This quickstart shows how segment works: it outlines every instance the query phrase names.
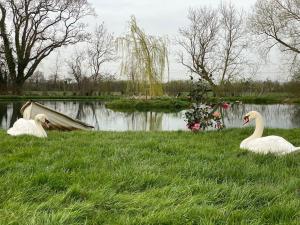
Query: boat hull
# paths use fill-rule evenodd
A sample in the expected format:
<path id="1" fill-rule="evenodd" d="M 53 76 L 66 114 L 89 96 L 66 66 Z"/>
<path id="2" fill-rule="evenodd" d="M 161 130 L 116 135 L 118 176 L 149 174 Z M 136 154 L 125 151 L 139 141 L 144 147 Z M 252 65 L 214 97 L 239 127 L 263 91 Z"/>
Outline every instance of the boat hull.
<path id="1" fill-rule="evenodd" d="M 50 122 L 49 127 L 45 127 L 45 129 L 56 130 L 68 131 L 77 130 L 92 130 L 94 127 L 83 122 L 72 118 L 66 115 L 56 111 L 41 104 L 33 101 L 29 101 L 25 103 L 21 109 L 21 115 L 22 113 L 24 119 L 34 119 L 34 117 L 38 114 L 45 114 Z"/>

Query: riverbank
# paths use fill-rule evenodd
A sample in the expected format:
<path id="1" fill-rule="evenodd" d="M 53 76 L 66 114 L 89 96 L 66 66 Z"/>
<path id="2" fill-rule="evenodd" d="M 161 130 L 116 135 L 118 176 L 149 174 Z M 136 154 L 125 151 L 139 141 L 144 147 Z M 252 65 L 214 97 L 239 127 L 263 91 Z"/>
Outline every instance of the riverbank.
<path id="1" fill-rule="evenodd" d="M 137 99 L 124 99 L 114 100 L 106 102 L 106 107 L 114 110 L 121 111 L 136 111 L 134 110 L 141 111 L 163 111 L 167 112 L 169 111 L 173 112 L 180 111 L 184 109 L 188 109 L 191 105 L 191 102 L 183 99 L 169 98 L 163 98 L 159 99 L 151 99 L 147 100 Z"/>
<path id="2" fill-rule="evenodd" d="M 299 194 L 300 154 L 278 157 L 270 155 L 258 155 L 239 149 L 239 142 L 251 133 L 251 129 L 229 129 L 219 132 L 211 132 L 195 134 L 187 132 L 50 132 L 47 140 L 27 136 L 19 137 L 10 137 L 2 130 L 0 136 L 0 224 L 115 224 L 269 224 L 299 224 L 300 198 Z M 276 134 L 286 138 L 295 145 L 300 146 L 300 129 L 284 130 L 266 130 L 265 135 Z"/>
<path id="3" fill-rule="evenodd" d="M 186 98 L 158 98 L 156 99 L 150 99 L 146 100 L 138 99 L 120 99 L 108 101 L 106 104 L 106 107 L 114 110 L 121 111 L 135 111 L 133 110 L 142 111 L 147 111 L 151 110 L 158 111 L 178 111 L 190 108 L 191 104 L 190 100 Z M 224 97 L 220 99 L 225 102 L 249 104 L 300 104 L 300 98 L 289 98 L 282 96 L 265 96 L 261 97 L 249 96 L 245 96 L 241 97 Z M 218 98 L 211 97 L 208 101 L 214 103 L 220 102 Z"/>
<path id="4" fill-rule="evenodd" d="M 107 108 L 112 109 L 116 111 L 151 111 L 174 112 L 190 108 L 191 102 L 188 98 L 184 97 L 179 98 L 171 97 L 161 97 L 150 99 L 135 99 L 124 96 L 115 96 L 111 95 L 103 96 L 40 96 L 0 96 L 0 102 L 23 101 L 31 100 L 40 101 L 100 101 L 105 102 Z M 300 98 L 293 97 L 289 97 L 284 95 L 268 95 L 264 96 L 252 96 L 230 97 L 223 97 L 221 100 L 234 103 L 237 102 L 247 104 L 300 104 Z M 220 99 L 211 97 L 208 102 L 216 102 Z"/>
<path id="5" fill-rule="evenodd" d="M 124 99 L 127 100 L 138 101 L 143 100 L 151 102 L 151 100 L 167 100 L 165 99 L 174 100 L 189 101 L 189 99 L 185 97 L 176 98 L 171 96 L 158 97 L 156 98 L 146 100 L 137 98 L 131 98 L 130 96 L 120 95 L 109 95 L 89 96 L 67 95 L 59 95 L 50 93 L 46 95 L 39 94 L 33 95 L 13 96 L 15 95 L 0 95 L 0 100 L 30 100 L 28 99 L 37 100 L 82 100 L 80 99 L 87 100 L 120 100 Z M 252 96 L 246 96 L 222 97 L 223 100 L 228 101 L 241 101 L 245 103 L 254 104 L 300 104 L 300 98 L 298 97 L 290 96 L 286 94 L 280 94 L 272 94 Z M 216 101 L 217 99 L 213 97 L 209 97 L 209 101 Z"/>

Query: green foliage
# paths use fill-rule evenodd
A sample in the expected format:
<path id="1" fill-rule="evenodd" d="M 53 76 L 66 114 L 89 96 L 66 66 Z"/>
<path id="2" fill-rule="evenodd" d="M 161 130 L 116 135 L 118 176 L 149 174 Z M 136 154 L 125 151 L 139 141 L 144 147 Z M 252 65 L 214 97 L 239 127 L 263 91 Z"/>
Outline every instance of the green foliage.
<path id="1" fill-rule="evenodd" d="M 222 129 L 225 127 L 224 126 L 221 120 L 222 120 L 221 113 L 216 111 L 216 110 L 220 108 L 220 105 L 215 105 L 213 109 L 210 105 L 201 105 L 193 104 L 192 108 L 189 111 L 185 112 L 185 119 L 187 123 L 187 127 L 191 130 L 195 132 L 199 131 L 203 131 L 207 129 L 208 127 L 212 127 L 218 129 Z"/>
<path id="2" fill-rule="evenodd" d="M 208 93 L 210 90 L 210 89 L 206 83 L 201 78 L 195 81 L 193 77 L 194 76 L 190 76 L 191 82 L 191 89 L 189 94 L 190 98 L 192 101 L 197 103 L 198 104 L 203 103 L 207 103 L 208 101 Z"/>
<path id="3" fill-rule="evenodd" d="M 227 109 L 231 106 L 227 103 L 222 102 L 222 99 L 218 98 L 215 99 L 216 103 L 212 104 L 209 100 L 208 95 L 208 88 L 205 84 L 201 78 L 196 81 L 195 82 L 193 76 L 191 76 L 192 87 L 189 96 L 193 103 L 191 108 L 185 113 L 185 118 L 187 123 L 187 127 L 194 132 L 203 131 L 207 129 L 208 127 L 212 127 L 218 129 L 223 129 L 224 125 L 222 122 L 222 116 L 221 111 L 222 113 L 222 107 Z"/>
<path id="4" fill-rule="evenodd" d="M 130 82 L 128 87 L 130 93 L 135 94 L 140 94 L 152 96 L 159 96 L 163 95 L 163 91 L 162 84 L 166 68 L 168 65 L 168 52 L 167 47 L 166 40 L 162 38 L 158 38 L 151 36 L 147 36 L 137 25 L 135 17 L 132 16 L 130 23 L 130 34 L 120 39 L 119 37 L 118 46 L 122 51 L 122 57 L 123 59 L 121 68 L 121 74 L 125 74 L 131 82 Z"/>
<path id="5" fill-rule="evenodd" d="M 106 103 L 106 107 L 112 109 L 120 111 L 136 111 L 134 110 L 143 111 L 150 111 L 148 110 L 155 111 L 179 111 L 185 109 L 187 109 L 190 105 L 191 104 L 187 101 L 169 98 L 165 98 L 160 99 L 141 100 L 131 99 L 126 99 L 114 100 Z"/>
<path id="6" fill-rule="evenodd" d="M 51 132 L 46 140 L 33 137 L 10 137 L 0 130 L 0 224 L 59 225 L 88 224 L 216 224 L 223 225 L 227 224 L 274 225 L 278 224 L 297 225 L 300 219 L 300 199 L 299 192 L 300 154 L 296 154 L 279 157 L 271 155 L 258 155 L 239 149 L 239 142 L 250 134 L 251 129 L 230 129 L 219 132 L 210 132 L 195 134 L 187 132 L 74 132 L 67 133 Z M 300 129 L 286 130 L 273 130 L 266 130 L 266 135 L 275 134 L 285 137 L 295 145 L 300 147 Z"/>

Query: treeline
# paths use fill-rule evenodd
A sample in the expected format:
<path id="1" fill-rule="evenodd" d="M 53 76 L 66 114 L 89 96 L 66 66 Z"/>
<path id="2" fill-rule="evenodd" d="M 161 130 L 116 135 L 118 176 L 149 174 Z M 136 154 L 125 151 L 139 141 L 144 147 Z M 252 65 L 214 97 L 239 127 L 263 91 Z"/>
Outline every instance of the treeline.
<path id="1" fill-rule="evenodd" d="M 113 92 L 125 93 L 129 95 L 146 95 L 157 96 L 165 94 L 174 94 L 188 91 L 190 85 L 182 86 L 182 82 L 161 84 L 169 70 L 168 55 L 173 45 L 169 45 L 163 37 L 148 35 L 137 23 L 133 15 L 127 34 L 122 37 L 114 37 L 106 28 L 103 23 L 96 25 L 91 33 L 84 23 L 86 17 L 95 16 L 95 11 L 88 0 L 32 0 L 28 1 L 20 0 L 0 0 L 0 93 L 21 95 L 23 90 L 54 90 L 74 92 L 79 95 L 90 95 Z M 274 47 L 281 52 L 279 56 L 289 61 L 291 73 L 295 80 L 299 80 L 300 62 L 299 58 L 300 54 L 300 7 L 299 0 L 257 0 L 251 12 L 247 13 L 243 11 L 230 2 L 222 2 L 217 6 L 213 7 L 204 5 L 192 8 L 187 12 L 187 25 L 178 28 L 175 40 L 178 49 L 176 57 L 179 64 L 186 69 L 187 73 L 199 78 L 216 96 L 229 95 L 238 95 L 242 93 L 259 95 L 268 92 L 283 91 L 292 94 L 298 93 L 298 82 L 292 81 L 287 83 L 243 81 L 235 81 L 240 77 L 256 75 L 260 59 L 252 59 L 251 52 L 256 55 L 267 56 Z M 55 52 L 57 53 L 56 60 L 51 63 L 51 70 L 49 74 L 49 81 L 45 80 L 40 82 L 43 73 L 38 71 L 40 64 Z M 122 82 L 112 79 L 110 72 L 103 71 L 107 63 L 113 63 L 123 68 L 120 72 L 121 78 L 131 80 Z M 68 46 L 69 55 L 64 58 L 58 54 L 62 46 Z M 61 73 L 71 78 L 63 80 Z M 165 91 L 160 90 L 162 84 Z M 133 87 L 130 94 L 129 87 Z M 252 74 L 244 74 L 248 71 Z"/>
<path id="2" fill-rule="evenodd" d="M 97 95 L 129 95 L 127 96 L 140 95 L 137 93 L 133 93 L 128 88 L 130 80 L 121 80 L 109 79 L 99 80 L 95 82 L 94 80 L 87 79 L 82 83 L 80 92 L 78 90 L 78 86 L 76 82 L 72 82 L 70 79 L 60 80 L 50 80 L 42 79 L 34 80 L 30 79 L 24 83 L 24 88 L 26 91 L 24 94 L 39 92 L 40 95 L 53 92 L 65 92 L 65 95 L 69 94 L 74 95 L 94 96 Z M 186 80 L 180 80 L 178 81 L 171 81 L 163 84 L 164 93 L 167 95 L 175 96 L 183 94 L 189 92 L 191 87 L 191 82 Z M 10 95 L 12 93 L 8 91 L 6 93 Z"/>
<path id="3" fill-rule="evenodd" d="M 58 81 L 44 79 L 40 80 L 35 80 L 29 79 L 25 84 L 26 94 L 29 95 L 34 93 L 40 95 L 50 95 L 56 92 L 63 95 L 72 95 L 76 96 L 80 95 L 85 96 L 118 95 L 132 96 L 137 94 L 131 92 L 127 89 L 129 80 L 120 80 L 108 79 L 95 82 L 87 79 L 82 86 L 82 91 L 78 93 L 78 88 L 76 83 L 69 80 L 56 80 Z M 267 80 L 267 81 L 242 80 L 229 83 L 226 83 L 217 87 L 220 95 L 225 97 L 244 96 L 262 96 L 272 94 L 278 94 L 293 97 L 300 97 L 300 81 L 295 80 L 287 82 L 280 82 Z M 176 80 L 163 83 L 163 87 L 165 95 L 183 97 L 188 95 L 192 88 L 192 82 L 189 80 Z M 11 94 L 9 91 L 7 94 Z"/>

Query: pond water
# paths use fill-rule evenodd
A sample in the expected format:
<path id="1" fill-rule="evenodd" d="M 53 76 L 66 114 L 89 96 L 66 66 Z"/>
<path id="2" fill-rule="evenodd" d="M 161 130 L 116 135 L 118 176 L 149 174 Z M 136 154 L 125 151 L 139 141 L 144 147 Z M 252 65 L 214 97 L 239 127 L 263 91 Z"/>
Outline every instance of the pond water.
<path id="1" fill-rule="evenodd" d="M 149 112 L 119 112 L 107 109 L 103 103 L 98 101 L 90 101 L 86 102 L 80 101 L 38 101 L 47 106 L 65 114 L 94 126 L 95 130 L 114 131 L 125 131 L 129 130 L 136 131 L 148 131 L 153 130 L 157 131 L 162 130 L 166 131 L 177 130 L 187 130 L 184 116 L 185 110 L 175 113 Z M 274 105 L 263 105 L 245 104 L 243 105 L 235 105 L 224 112 L 224 121 L 227 128 L 236 127 L 242 127 L 242 116 L 252 110 L 259 111 L 265 119 L 266 127 L 273 128 L 300 128 L 300 105 L 282 105 L 278 104 Z M 21 117 L 20 113 L 20 109 L 24 102 L 0 102 L 0 128 L 7 129 L 12 126 L 17 119 Z"/>

